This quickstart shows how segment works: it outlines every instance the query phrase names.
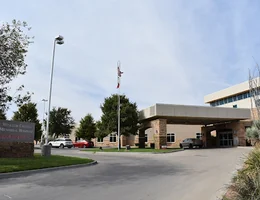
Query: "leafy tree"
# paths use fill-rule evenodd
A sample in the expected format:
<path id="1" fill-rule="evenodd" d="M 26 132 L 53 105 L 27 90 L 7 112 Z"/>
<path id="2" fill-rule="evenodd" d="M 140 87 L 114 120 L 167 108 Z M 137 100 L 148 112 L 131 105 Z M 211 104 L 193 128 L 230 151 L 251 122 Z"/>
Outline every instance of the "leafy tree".
<path id="1" fill-rule="evenodd" d="M 139 117 L 136 103 L 131 103 L 128 98 L 124 95 L 121 95 L 120 98 L 121 107 L 120 114 L 120 134 L 122 135 L 129 136 L 130 134 L 135 135 L 137 134 L 138 128 L 138 121 Z M 106 133 L 118 132 L 117 128 L 118 126 L 118 97 L 115 93 L 109 97 L 105 98 L 104 102 L 101 106 L 102 113 L 103 113 L 101 117 L 102 126 L 106 129 Z"/>
<path id="2" fill-rule="evenodd" d="M 246 129 L 246 134 L 247 138 L 251 140 L 255 140 L 255 143 L 260 143 L 260 120 L 255 120 L 257 121 L 254 121 L 251 127 Z"/>
<path id="3" fill-rule="evenodd" d="M 14 115 L 12 119 L 17 121 L 30 122 L 35 123 L 35 134 L 34 139 L 37 141 L 41 138 L 42 132 L 41 126 L 42 128 L 42 126 L 39 120 L 38 119 L 38 112 L 35 103 L 28 103 L 21 106 L 18 111 L 14 112 Z"/>
<path id="4" fill-rule="evenodd" d="M 11 24 L 5 23 L 0 26 L 0 86 L 0 109 L 5 112 L 9 107 L 12 102 L 17 104 L 19 106 L 30 101 L 31 94 L 28 92 L 24 95 L 20 94 L 24 87 L 23 84 L 15 90 L 17 91 L 12 95 L 9 94 L 11 88 L 10 85 L 11 82 L 20 75 L 24 75 L 26 72 L 27 64 L 25 63 L 25 59 L 29 44 L 32 43 L 32 37 L 27 36 L 26 32 L 30 30 L 26 22 L 16 21 L 18 20 L 13 20 Z"/>
<path id="5" fill-rule="evenodd" d="M 91 114 L 87 114 L 84 118 L 81 119 L 79 128 L 76 131 L 76 135 L 77 137 L 85 139 L 90 140 L 93 138 L 95 138 L 96 127 L 95 124 L 94 119 Z"/>
<path id="6" fill-rule="evenodd" d="M 52 109 L 52 111 L 50 111 L 50 119 L 49 129 L 50 135 L 52 135 L 55 137 L 62 135 L 64 136 L 68 134 L 71 134 L 71 131 L 74 127 L 74 120 L 72 116 L 71 115 L 71 111 L 66 108 L 64 108 L 58 107 L 57 109 L 55 108 Z"/>
<path id="7" fill-rule="evenodd" d="M 97 121 L 96 124 L 96 128 L 95 137 L 101 139 L 107 136 L 109 133 L 105 128 L 101 121 Z"/>
<path id="8" fill-rule="evenodd" d="M 6 116 L 4 112 L 0 109 L 0 120 L 6 120 Z"/>

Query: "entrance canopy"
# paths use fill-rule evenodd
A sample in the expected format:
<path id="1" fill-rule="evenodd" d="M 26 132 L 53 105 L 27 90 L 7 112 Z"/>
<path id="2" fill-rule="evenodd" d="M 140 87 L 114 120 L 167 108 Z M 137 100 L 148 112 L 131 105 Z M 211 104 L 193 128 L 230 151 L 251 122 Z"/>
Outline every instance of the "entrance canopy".
<path id="1" fill-rule="evenodd" d="M 219 123 L 230 122 L 249 119 L 251 118 L 251 113 L 250 109 L 240 108 L 215 107 L 203 106 L 180 105 L 168 104 L 155 104 L 155 105 L 140 111 L 140 122 L 149 121 L 156 119 L 167 119 L 167 124 L 179 124 L 202 125 L 217 124 Z"/>

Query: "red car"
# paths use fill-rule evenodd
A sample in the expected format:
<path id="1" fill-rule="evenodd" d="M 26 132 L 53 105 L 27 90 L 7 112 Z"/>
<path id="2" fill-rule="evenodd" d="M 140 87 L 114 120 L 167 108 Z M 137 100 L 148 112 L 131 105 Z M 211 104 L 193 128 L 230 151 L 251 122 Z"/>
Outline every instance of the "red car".
<path id="1" fill-rule="evenodd" d="M 94 147 L 94 143 L 91 141 L 83 140 L 79 140 L 73 143 L 74 148 L 75 147 L 82 148 L 90 148 Z"/>

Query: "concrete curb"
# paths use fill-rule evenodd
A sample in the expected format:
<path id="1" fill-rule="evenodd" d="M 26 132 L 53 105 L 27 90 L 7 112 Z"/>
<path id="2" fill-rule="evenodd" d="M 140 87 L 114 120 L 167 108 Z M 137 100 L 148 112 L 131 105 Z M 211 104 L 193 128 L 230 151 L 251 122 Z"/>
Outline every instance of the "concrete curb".
<path id="1" fill-rule="evenodd" d="M 98 164 L 98 162 L 96 161 L 92 161 L 94 162 L 84 164 L 70 165 L 66 166 L 54 167 L 39 169 L 30 170 L 14 172 L 2 173 L 0 173 L 0 181 L 1 179 L 10 178 L 15 178 L 23 176 L 28 176 L 37 173 L 42 173 L 51 171 L 62 170 L 76 168 L 86 167 Z"/>
<path id="2" fill-rule="evenodd" d="M 89 151 L 79 150 L 80 153 L 93 154 L 108 154 L 106 155 L 110 154 L 113 155 L 117 154 L 126 155 L 128 154 L 129 155 L 144 154 L 142 155 L 155 154 L 166 154 L 180 152 L 185 150 L 183 149 L 181 150 L 176 151 L 162 152 L 113 152 L 97 151 Z"/>
<path id="3" fill-rule="evenodd" d="M 152 154 L 166 154 L 180 152 L 185 150 L 183 149 L 179 149 L 181 150 L 167 152 L 152 152 Z"/>

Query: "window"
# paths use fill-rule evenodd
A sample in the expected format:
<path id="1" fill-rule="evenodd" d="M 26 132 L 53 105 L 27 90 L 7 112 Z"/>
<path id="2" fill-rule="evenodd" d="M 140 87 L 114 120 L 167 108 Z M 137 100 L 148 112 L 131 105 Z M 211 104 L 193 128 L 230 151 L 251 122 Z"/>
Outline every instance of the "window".
<path id="1" fill-rule="evenodd" d="M 97 138 L 97 142 L 103 142 L 103 138 Z"/>
<path id="2" fill-rule="evenodd" d="M 196 137 L 197 139 L 201 139 L 202 135 L 201 133 L 196 133 Z"/>
<path id="3" fill-rule="evenodd" d="M 174 143 L 175 141 L 175 134 L 173 133 L 168 133 L 167 136 L 167 142 L 169 142 Z"/>
<path id="4" fill-rule="evenodd" d="M 241 100 L 242 98 L 242 94 L 238 95 L 238 100 Z"/>
<path id="5" fill-rule="evenodd" d="M 145 142 L 148 142 L 148 136 L 149 135 L 145 134 Z"/>
<path id="6" fill-rule="evenodd" d="M 232 102 L 233 98 L 232 100 L 232 97 L 229 97 L 228 99 L 228 103 Z"/>
<path id="7" fill-rule="evenodd" d="M 237 105 L 233 105 L 233 108 L 237 108 Z"/>
<path id="8" fill-rule="evenodd" d="M 115 134 L 111 134 L 110 137 L 110 142 L 116 142 L 116 135 Z"/>

